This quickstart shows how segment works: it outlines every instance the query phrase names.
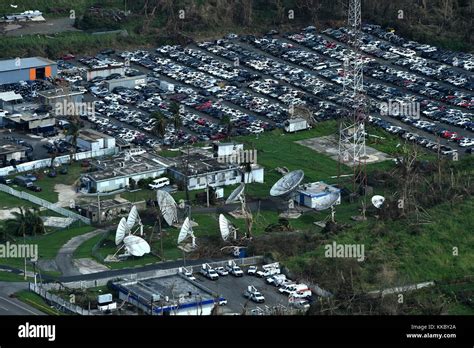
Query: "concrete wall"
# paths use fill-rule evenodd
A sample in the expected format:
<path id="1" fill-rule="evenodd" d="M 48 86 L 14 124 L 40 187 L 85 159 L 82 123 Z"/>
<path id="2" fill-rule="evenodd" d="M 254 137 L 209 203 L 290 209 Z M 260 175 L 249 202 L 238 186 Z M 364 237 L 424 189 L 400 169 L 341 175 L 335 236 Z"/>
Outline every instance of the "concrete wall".
<path id="1" fill-rule="evenodd" d="M 106 84 L 109 91 L 112 91 L 114 88 L 119 87 L 131 88 L 132 89 L 136 86 L 144 84 L 146 84 L 147 80 L 147 79 L 146 75 L 139 75 L 141 76 L 128 77 L 120 79 L 115 79 L 107 81 Z"/>
<path id="2" fill-rule="evenodd" d="M 124 75 L 125 71 L 125 67 L 114 67 L 110 68 L 101 70 L 91 70 L 87 71 L 86 76 L 86 80 L 89 81 L 98 76 L 105 77 L 107 77 L 115 73 L 120 73 L 118 74 Z"/>

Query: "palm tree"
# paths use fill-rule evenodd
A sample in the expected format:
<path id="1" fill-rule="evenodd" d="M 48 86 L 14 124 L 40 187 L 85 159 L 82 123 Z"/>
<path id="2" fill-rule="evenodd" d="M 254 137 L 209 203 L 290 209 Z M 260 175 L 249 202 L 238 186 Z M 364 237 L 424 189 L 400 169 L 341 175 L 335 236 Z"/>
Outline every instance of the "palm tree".
<path id="1" fill-rule="evenodd" d="M 152 130 L 152 134 L 159 137 L 164 138 L 165 133 L 166 135 L 166 130 L 167 122 L 165 117 L 161 111 L 156 111 L 151 114 L 151 118 L 155 120 L 154 125 Z"/>
<path id="2" fill-rule="evenodd" d="M 66 130 L 65 135 L 71 137 L 69 141 L 72 145 L 72 149 L 70 152 L 70 163 L 72 163 L 75 159 L 77 151 L 77 142 L 80 132 L 81 126 L 80 122 L 76 117 L 72 118 L 71 117 L 71 122 L 70 122 L 68 127 Z"/>
<path id="3" fill-rule="evenodd" d="M 170 105 L 170 112 L 172 113 L 173 119 L 173 124 L 175 132 L 174 143 L 173 145 L 175 145 L 179 129 L 181 128 L 183 123 L 182 120 L 180 111 L 180 107 L 176 102 L 172 102 Z"/>
<path id="4" fill-rule="evenodd" d="M 45 234 L 45 229 L 44 224 L 39 214 L 39 209 L 35 207 L 33 208 L 26 208 L 20 207 L 18 212 L 12 212 L 13 218 L 7 220 L 6 223 L 7 229 L 15 233 L 15 235 L 24 237 L 27 234 L 35 235 L 38 234 Z"/>
<path id="5" fill-rule="evenodd" d="M 228 139 L 230 138 L 233 125 L 231 120 L 229 116 L 225 115 L 221 120 L 221 124 L 225 126 L 226 130 L 226 138 Z"/>

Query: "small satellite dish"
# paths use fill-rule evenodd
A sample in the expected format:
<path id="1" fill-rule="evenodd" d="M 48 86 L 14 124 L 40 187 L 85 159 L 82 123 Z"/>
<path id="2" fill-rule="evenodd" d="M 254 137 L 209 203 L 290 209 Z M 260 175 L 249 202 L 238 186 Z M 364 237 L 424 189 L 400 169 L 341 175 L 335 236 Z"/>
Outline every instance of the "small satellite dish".
<path id="1" fill-rule="evenodd" d="M 274 197 L 280 197 L 289 195 L 300 185 L 304 178 L 304 172 L 301 170 L 297 170 L 289 173 L 284 176 L 274 184 L 270 191 L 270 195 Z"/>
<path id="2" fill-rule="evenodd" d="M 161 214 L 168 225 L 171 226 L 178 221 L 177 214 L 177 205 L 174 199 L 168 192 L 161 190 L 157 190 L 157 199 Z"/>
<path id="3" fill-rule="evenodd" d="M 385 201 L 385 197 L 378 195 L 376 195 L 372 197 L 371 201 L 374 206 L 378 209 L 380 209 L 381 208 Z"/>
<path id="4" fill-rule="evenodd" d="M 127 251 L 130 255 L 140 257 L 146 254 L 150 253 L 151 250 L 149 244 L 142 238 L 137 236 L 131 235 L 126 237 L 125 237 L 123 241 L 126 249 Z"/>
<path id="5" fill-rule="evenodd" d="M 339 198 L 339 193 L 335 192 L 331 192 L 331 193 L 324 196 L 318 199 L 317 201 L 314 209 L 317 211 L 322 211 L 330 208 L 335 205 Z"/>
<path id="6" fill-rule="evenodd" d="M 243 194 L 245 189 L 245 185 L 243 182 L 240 186 L 235 189 L 227 199 L 225 203 L 225 204 L 229 204 L 234 203 L 239 201 Z"/>
<path id="7" fill-rule="evenodd" d="M 231 234 L 233 234 L 233 238 L 236 239 L 236 229 L 223 214 L 219 214 L 219 226 L 222 238 L 225 242 L 228 239 Z"/>
<path id="8" fill-rule="evenodd" d="M 181 227 L 177 242 L 179 244 L 183 242 L 184 240 L 190 236 L 193 238 L 193 246 L 195 246 L 195 239 L 192 228 L 190 220 L 188 216 L 183 223 L 182 227 Z"/>
<path id="9" fill-rule="evenodd" d="M 120 221 L 119 225 L 117 227 L 115 239 L 115 244 L 118 245 L 123 241 L 126 235 L 130 233 L 130 228 L 128 227 L 127 220 L 124 218 L 123 217 Z"/>

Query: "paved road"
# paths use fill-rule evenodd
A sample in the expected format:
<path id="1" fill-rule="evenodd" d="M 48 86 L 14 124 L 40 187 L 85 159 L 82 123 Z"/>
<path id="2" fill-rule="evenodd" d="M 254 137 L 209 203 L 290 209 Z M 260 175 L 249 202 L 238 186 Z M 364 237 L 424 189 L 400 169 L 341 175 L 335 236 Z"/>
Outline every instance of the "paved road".
<path id="1" fill-rule="evenodd" d="M 74 265 L 73 259 L 73 255 L 76 249 L 82 244 L 86 241 L 100 234 L 104 234 L 108 230 L 100 229 L 78 236 L 74 237 L 61 247 L 55 259 L 57 267 L 63 276 L 67 276 L 80 275 L 79 269 Z"/>
<path id="2" fill-rule="evenodd" d="M 11 298 L 10 295 L 16 292 L 21 290 L 25 290 L 28 288 L 28 284 L 23 282 L 0 282 L 0 315 L 43 315 L 45 314 L 36 309 L 14 298 Z"/>

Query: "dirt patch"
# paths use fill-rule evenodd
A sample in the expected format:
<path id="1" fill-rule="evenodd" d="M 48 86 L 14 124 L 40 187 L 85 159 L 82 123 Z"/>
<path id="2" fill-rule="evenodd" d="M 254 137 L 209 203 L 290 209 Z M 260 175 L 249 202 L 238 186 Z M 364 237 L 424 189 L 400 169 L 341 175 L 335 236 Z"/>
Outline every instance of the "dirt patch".
<path id="1" fill-rule="evenodd" d="M 7 208 L 4 208 L 0 209 L 0 220 L 5 220 L 14 218 L 13 212 L 18 212 L 21 210 L 18 208 L 13 208 L 9 209 Z"/>
<path id="2" fill-rule="evenodd" d="M 60 206 L 61 207 L 70 207 L 71 203 L 71 200 L 75 202 L 79 195 L 76 191 L 75 187 L 71 185 L 57 184 L 56 184 L 54 188 L 54 191 L 58 193 L 58 201 L 56 205 Z"/>
<path id="3" fill-rule="evenodd" d="M 88 258 L 81 258 L 83 259 L 78 259 L 74 260 L 74 265 L 78 268 L 80 273 L 83 274 L 88 274 L 100 272 L 109 270 L 107 267 L 99 263 L 92 259 Z"/>

